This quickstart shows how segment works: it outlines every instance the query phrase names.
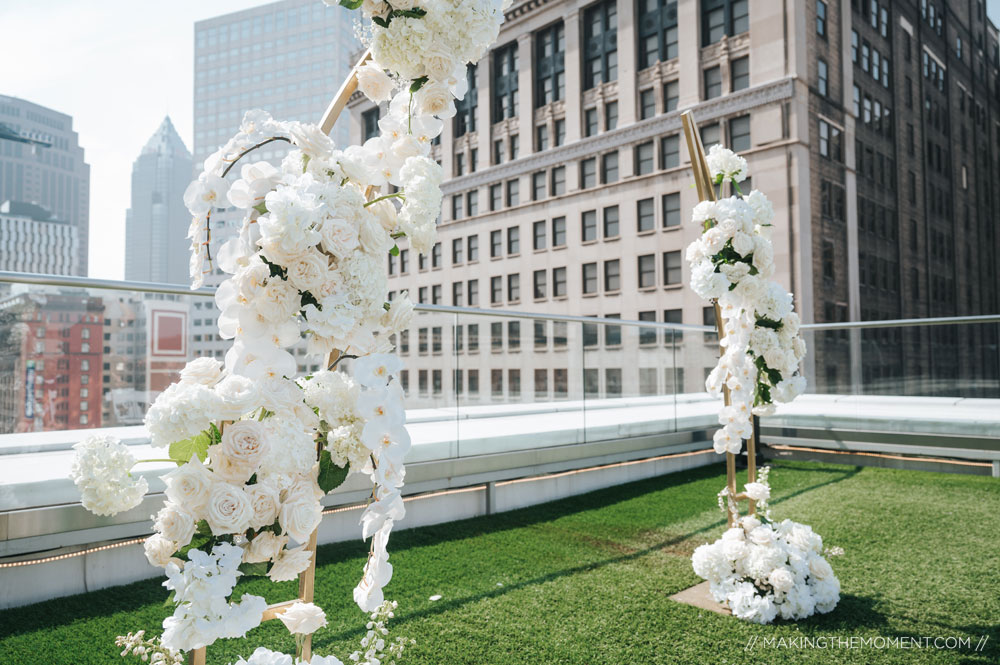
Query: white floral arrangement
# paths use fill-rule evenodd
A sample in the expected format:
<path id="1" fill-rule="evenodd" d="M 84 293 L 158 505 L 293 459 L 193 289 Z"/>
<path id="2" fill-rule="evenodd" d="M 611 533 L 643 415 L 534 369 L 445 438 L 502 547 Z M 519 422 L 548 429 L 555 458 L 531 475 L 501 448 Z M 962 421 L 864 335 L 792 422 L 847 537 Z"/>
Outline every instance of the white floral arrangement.
<path id="1" fill-rule="evenodd" d="M 817 613 L 826 613 L 833 610 L 839 601 L 840 583 L 826 557 L 844 554 L 841 548 L 824 549 L 822 538 L 808 526 L 787 519 L 776 523 L 771 520 L 767 502 L 770 497 L 767 468 L 760 469 L 760 480 L 745 485 L 746 494 L 757 501 L 758 514 L 740 517 L 736 513 L 731 527 L 715 543 L 698 546 L 691 558 L 694 572 L 709 582 L 710 593 L 717 602 L 727 604 L 734 617 L 764 625 L 777 619 L 800 620 Z M 719 496 L 720 509 L 735 512 L 734 501 L 724 505 L 728 493 L 724 489 Z"/>
<path id="2" fill-rule="evenodd" d="M 405 639 L 386 646 L 384 624 L 396 606 L 385 601 L 382 589 L 393 576 L 386 545 L 394 523 L 403 518 L 404 459 L 410 447 L 398 374 L 403 364 L 393 352 L 392 335 L 409 327 L 414 306 L 406 293 L 388 303 L 384 256 L 400 252 L 396 241 L 405 237 L 414 251 L 425 254 L 432 248 L 441 204 L 441 167 L 430 157 L 431 143 L 466 91 L 465 67 L 482 56 L 499 33 L 505 2 L 324 0 L 362 11 L 369 27 L 363 31 L 372 56 L 357 72 L 359 89 L 376 103 L 388 101 L 388 113 L 379 121 L 380 135 L 362 145 L 339 149 L 318 125 L 278 121 L 262 110 L 247 111 L 237 134 L 205 161 L 203 173 L 187 188 L 183 198 L 191 214 L 191 288 L 199 288 L 216 264 L 228 276 L 216 290 L 220 336 L 233 341 L 223 363 L 207 357 L 188 362 L 177 381 L 158 396 L 144 419 L 153 446 L 165 449 L 177 468 L 164 475 L 167 501 L 153 520 L 155 532 L 144 544 L 149 562 L 164 569 L 175 610 L 158 638 L 148 640 L 142 631 L 118 639 L 124 653 L 164 663 L 180 662 L 180 653 L 212 644 L 216 639 L 242 637 L 261 622 L 267 603 L 246 593 L 237 604 L 229 600 L 239 576 L 260 575 L 277 582 L 294 579 L 315 562 L 308 544 L 323 518 L 321 499 L 353 473 L 368 476 L 374 487 L 361 519 L 362 535 L 372 546 L 353 600 L 373 618 L 354 662 L 387 663 L 402 655 Z M 137 462 L 121 442 L 105 436 L 79 442 L 72 474 L 87 509 L 106 516 L 138 506 L 149 486 L 129 473 Z M 212 211 L 231 205 L 246 212 L 239 232 L 211 256 Z M 239 161 L 254 150 L 277 140 L 294 146 L 278 168 L 265 161 L 243 163 L 234 183 L 226 179 Z M 280 617 L 294 634 L 308 634 L 326 623 L 319 608 L 293 606 Z M 308 354 L 333 359 L 323 370 L 297 379 L 295 358 L 288 350 L 305 336 Z M 245 664 L 292 664 L 291 657 L 259 648 Z M 352 377 L 338 370 L 338 362 L 353 359 Z M 316 657 L 310 665 L 341 663 L 334 656 Z"/>
<path id="3" fill-rule="evenodd" d="M 716 144 L 706 157 L 714 184 L 730 183 L 737 194 L 717 201 L 703 201 L 694 208 L 692 220 L 704 229 L 700 237 L 688 246 L 686 256 L 690 266 L 692 288 L 700 297 L 718 302 L 722 315 L 723 338 L 719 342 L 725 350 L 706 381 L 706 390 L 717 398 L 728 388 L 732 404 L 720 411 L 719 421 L 722 426 L 713 437 L 716 453 L 740 453 L 743 441 L 752 435 L 752 415 L 771 415 L 776 402 L 790 402 L 805 390 L 805 379 L 798 371 L 807 346 L 799 333 L 800 318 L 793 310 L 792 295 L 774 280 L 774 250 L 770 239 L 774 214 L 773 205 L 758 189 L 743 197 L 738 186 L 747 176 L 747 160 Z"/>

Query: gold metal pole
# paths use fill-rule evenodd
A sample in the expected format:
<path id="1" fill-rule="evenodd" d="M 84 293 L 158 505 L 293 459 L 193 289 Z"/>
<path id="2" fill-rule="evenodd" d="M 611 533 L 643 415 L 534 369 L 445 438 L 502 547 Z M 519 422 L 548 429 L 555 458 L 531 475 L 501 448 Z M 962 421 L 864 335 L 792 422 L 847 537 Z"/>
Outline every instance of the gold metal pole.
<path id="1" fill-rule="evenodd" d="M 321 119 L 319 125 L 325 134 L 329 134 L 332 130 L 335 123 L 351 97 L 358 87 L 357 70 L 371 59 L 370 51 L 366 50 L 336 94 Z"/>
<path id="2" fill-rule="evenodd" d="M 701 201 L 716 201 L 716 196 L 702 143 L 693 114 L 689 111 L 684 111 L 681 116 L 683 128 L 690 158 L 697 191 Z M 736 493 L 735 464 L 735 456 L 727 451 L 726 456 L 727 478 L 727 487 L 730 495 L 735 501 Z M 720 344 L 720 356 L 725 352 L 721 344 L 725 336 L 725 331 L 720 306 L 717 300 L 713 303 L 717 333 Z M 731 397 L 729 387 L 723 384 L 724 406 L 731 406 Z M 729 526 L 733 526 L 732 515 L 727 506 L 727 522 Z"/>

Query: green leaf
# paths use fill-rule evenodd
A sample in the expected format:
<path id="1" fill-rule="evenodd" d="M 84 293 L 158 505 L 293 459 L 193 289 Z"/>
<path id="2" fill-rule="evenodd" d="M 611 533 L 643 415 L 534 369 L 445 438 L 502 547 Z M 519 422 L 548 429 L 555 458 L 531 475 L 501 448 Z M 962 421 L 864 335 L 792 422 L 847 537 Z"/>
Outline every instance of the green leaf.
<path id="1" fill-rule="evenodd" d="M 189 544 L 178 551 L 177 556 L 183 559 L 187 559 L 189 551 L 196 549 L 207 552 L 210 552 L 216 541 L 215 537 L 211 535 L 202 535 L 196 533 Z"/>
<path id="2" fill-rule="evenodd" d="M 173 460 L 182 465 L 190 461 L 192 455 L 196 455 L 203 463 L 207 457 L 207 450 L 211 443 L 211 438 L 207 433 L 203 432 L 194 437 L 172 443 L 169 447 L 169 457 Z"/>
<path id="3" fill-rule="evenodd" d="M 428 80 L 428 76 L 423 76 L 413 80 L 409 89 L 409 91 L 411 94 L 419 91 Z"/>
<path id="4" fill-rule="evenodd" d="M 217 427 L 215 423 L 211 423 L 207 433 L 213 445 L 214 444 L 221 442 L 222 435 L 221 430 Z"/>
<path id="5" fill-rule="evenodd" d="M 262 202 L 252 207 L 252 208 L 261 214 L 267 214 L 268 210 L 266 206 L 266 202 Z"/>
<path id="6" fill-rule="evenodd" d="M 394 245 L 389 251 L 390 255 L 394 256 L 398 256 L 400 252 L 398 245 Z"/>
<path id="7" fill-rule="evenodd" d="M 391 307 L 391 304 L 387 302 L 383 303 L 383 309 L 386 311 L 390 311 Z"/>
<path id="8" fill-rule="evenodd" d="M 196 525 L 196 529 L 195 533 L 198 535 L 212 537 L 212 532 L 207 520 L 201 519 Z"/>
<path id="9" fill-rule="evenodd" d="M 339 0 L 339 4 L 344 7 L 351 10 L 355 10 L 361 7 L 363 3 L 363 0 Z"/>
<path id="10" fill-rule="evenodd" d="M 759 315 L 756 319 L 756 325 L 760 327 L 773 329 L 777 331 L 781 329 L 783 325 L 781 321 L 778 321 L 764 317 L 759 317 Z"/>
<path id="11" fill-rule="evenodd" d="M 391 18 L 391 14 L 389 19 L 376 16 L 373 16 L 372 19 L 373 23 L 383 28 L 389 28 L 389 21 Z"/>
<path id="12" fill-rule="evenodd" d="M 260 562 L 256 563 L 241 563 L 238 569 L 245 576 L 262 576 L 267 574 L 268 566 L 268 562 Z"/>
<path id="13" fill-rule="evenodd" d="M 168 596 L 163 605 L 164 607 L 168 607 L 174 604 L 175 594 L 175 592 L 171 591 L 171 592 Z"/>
<path id="14" fill-rule="evenodd" d="M 342 467 L 333 463 L 330 453 L 326 450 L 322 450 L 320 454 L 319 467 L 319 471 L 317 482 L 320 488 L 327 493 L 340 486 L 345 480 L 349 472 L 349 463 Z"/>

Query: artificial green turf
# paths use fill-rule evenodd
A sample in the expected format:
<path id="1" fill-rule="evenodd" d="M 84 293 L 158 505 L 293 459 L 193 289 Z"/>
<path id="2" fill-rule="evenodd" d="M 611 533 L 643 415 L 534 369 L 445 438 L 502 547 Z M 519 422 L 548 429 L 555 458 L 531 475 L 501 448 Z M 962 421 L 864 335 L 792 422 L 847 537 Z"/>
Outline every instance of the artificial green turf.
<path id="1" fill-rule="evenodd" d="M 723 529 L 714 494 L 725 484 L 720 464 L 647 480 L 512 512 L 394 533 L 389 546 L 396 573 L 386 592 L 401 605 L 391 629 L 418 642 L 404 660 L 411 665 L 436 664 L 777 663 L 1000 663 L 1000 526 L 1000 481 L 991 478 L 843 466 L 784 462 L 773 466 L 774 516 L 812 524 L 828 546 L 841 545 L 847 554 L 832 561 L 842 585 L 842 600 L 833 612 L 796 623 L 757 626 L 670 601 L 668 596 L 698 582 L 688 559 L 696 545 L 716 538 Z M 158 579 L 0 612 L 0 665 L 103 665 L 120 662 L 113 637 L 144 627 L 155 633 L 170 609 L 162 605 L 166 594 Z M 350 600 L 367 552 L 359 541 L 320 547 L 315 599 L 326 611 L 331 625 L 315 635 L 316 652 L 346 658 L 362 634 L 365 617 Z M 960 649 L 843 647 L 764 646 L 764 638 L 854 638 L 897 637 L 970 638 L 973 646 Z M 293 653 L 294 642 L 279 622 L 268 622 L 244 640 L 222 640 L 208 648 L 208 663 L 226 664 L 262 645 Z M 275 585 L 252 579 L 239 587 L 276 601 L 295 595 L 295 583 Z M 984 635 L 988 638 L 982 652 L 974 649 Z"/>

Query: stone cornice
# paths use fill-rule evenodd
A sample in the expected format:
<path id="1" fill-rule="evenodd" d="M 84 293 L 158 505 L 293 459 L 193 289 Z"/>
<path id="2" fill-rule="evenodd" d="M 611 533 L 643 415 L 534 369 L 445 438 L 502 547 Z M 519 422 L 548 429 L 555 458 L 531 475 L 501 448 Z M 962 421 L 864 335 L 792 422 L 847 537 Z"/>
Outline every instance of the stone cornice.
<path id="1" fill-rule="evenodd" d="M 696 118 L 701 125 L 736 113 L 791 98 L 794 93 L 794 78 L 788 77 L 731 94 L 667 114 L 654 117 L 617 129 L 534 154 L 446 181 L 442 186 L 443 193 L 447 195 L 556 166 L 646 139 L 681 130 L 680 112 L 689 109 L 696 111 Z"/>

